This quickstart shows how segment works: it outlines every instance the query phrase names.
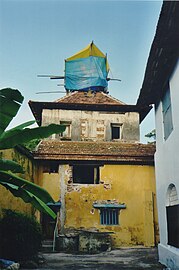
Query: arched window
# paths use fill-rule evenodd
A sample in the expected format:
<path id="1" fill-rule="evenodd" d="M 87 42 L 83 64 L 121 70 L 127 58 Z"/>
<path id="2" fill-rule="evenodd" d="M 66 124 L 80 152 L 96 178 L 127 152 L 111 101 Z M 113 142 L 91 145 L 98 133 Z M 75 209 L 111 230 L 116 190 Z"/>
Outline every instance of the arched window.
<path id="1" fill-rule="evenodd" d="M 167 191 L 167 204 L 166 208 L 167 218 L 168 238 L 168 244 L 175 247 L 179 248 L 179 201 L 176 187 L 172 184 L 170 184 Z"/>
<path id="2" fill-rule="evenodd" d="M 174 184 L 170 184 L 167 191 L 167 201 L 166 206 L 171 206 L 179 204 L 178 193 L 177 195 L 177 190 Z"/>

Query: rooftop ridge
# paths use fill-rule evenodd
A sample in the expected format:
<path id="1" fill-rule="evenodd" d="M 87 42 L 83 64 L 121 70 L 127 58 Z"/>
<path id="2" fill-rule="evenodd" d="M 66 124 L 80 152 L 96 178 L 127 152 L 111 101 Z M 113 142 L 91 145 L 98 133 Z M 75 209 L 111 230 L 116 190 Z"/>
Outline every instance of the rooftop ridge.
<path id="1" fill-rule="evenodd" d="M 74 92 L 69 94 L 61 98 L 54 101 L 54 103 L 62 103 L 87 104 L 108 104 L 113 105 L 111 104 L 122 105 L 126 105 L 125 103 L 101 91 L 86 91 L 88 92 L 80 91 L 76 91 Z"/>

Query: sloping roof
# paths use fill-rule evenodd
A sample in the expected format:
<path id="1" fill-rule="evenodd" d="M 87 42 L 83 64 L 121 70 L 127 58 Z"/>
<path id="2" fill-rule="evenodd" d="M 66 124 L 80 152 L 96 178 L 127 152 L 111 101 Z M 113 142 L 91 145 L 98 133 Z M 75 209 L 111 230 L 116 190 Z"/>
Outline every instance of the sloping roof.
<path id="1" fill-rule="evenodd" d="M 77 91 L 67 95 L 62 98 L 58 99 L 53 102 L 45 102 L 33 101 L 29 101 L 29 105 L 36 120 L 38 121 L 39 125 L 41 125 L 42 110 L 45 109 L 53 109 L 76 110 L 99 111 L 122 112 L 139 112 L 140 114 L 140 118 L 141 122 L 142 120 L 147 114 L 151 109 L 151 107 L 144 107 L 133 105 L 127 105 L 121 101 L 116 99 L 109 95 L 103 92 L 89 92 Z"/>
<path id="2" fill-rule="evenodd" d="M 151 48 L 149 56 L 145 73 L 144 79 L 138 100 L 136 105 L 147 105 L 154 104 L 158 102 L 162 96 L 165 89 L 165 85 L 167 84 L 169 79 L 178 59 L 179 53 L 179 1 L 164 1 L 163 4 L 158 23 L 156 32 Z"/>
<path id="3" fill-rule="evenodd" d="M 89 92 L 78 91 L 76 91 L 62 98 L 56 100 L 55 102 L 61 103 L 65 103 L 70 104 L 68 103 L 79 104 L 98 104 L 113 105 L 111 104 L 120 105 L 127 105 L 121 101 L 116 99 L 109 95 L 103 92 L 93 92 L 87 91 Z"/>
<path id="4" fill-rule="evenodd" d="M 145 145 L 145 144 L 134 143 L 128 144 L 130 143 L 118 142 L 69 142 L 54 140 L 43 140 L 39 145 L 37 150 L 33 152 L 34 159 L 43 160 L 50 160 L 67 161 L 65 162 L 74 161 L 102 161 L 105 163 L 109 162 L 126 163 L 151 164 L 155 163 L 154 162 L 155 146 L 150 144 Z"/>

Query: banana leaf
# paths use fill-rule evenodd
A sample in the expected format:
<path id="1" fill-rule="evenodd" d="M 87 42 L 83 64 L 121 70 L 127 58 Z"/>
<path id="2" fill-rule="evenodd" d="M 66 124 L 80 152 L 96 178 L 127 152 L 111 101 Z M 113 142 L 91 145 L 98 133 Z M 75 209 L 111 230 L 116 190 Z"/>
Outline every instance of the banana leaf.
<path id="1" fill-rule="evenodd" d="M 0 135 L 1 135 L 17 113 L 22 103 L 24 98 L 18 90 L 10 89 L 11 88 L 0 89 Z"/>
<path id="2" fill-rule="evenodd" d="M 41 200 L 33 194 L 30 192 L 24 189 L 17 186 L 17 185 L 6 183 L 8 182 L 1 182 L 1 186 L 2 185 L 12 193 L 15 197 L 19 197 L 26 203 L 31 203 L 34 207 L 40 211 L 45 213 L 49 215 L 54 219 L 56 218 L 56 214 Z"/>
<path id="3" fill-rule="evenodd" d="M 14 161 L 9 160 L 5 159 L 0 159 L 0 170 L 6 171 L 10 171 L 14 173 L 24 173 L 22 166 L 17 163 Z"/>
<path id="4" fill-rule="evenodd" d="M 49 124 L 51 125 L 39 127 L 30 129 L 28 128 L 23 129 L 16 127 L 18 128 L 14 128 L 3 133 L 0 137 L 0 149 L 6 149 L 13 148 L 14 146 L 28 142 L 31 140 L 36 139 L 46 138 L 53 134 L 54 133 L 60 133 L 64 131 L 65 130 L 65 126 L 53 124 Z"/>
<path id="5" fill-rule="evenodd" d="M 33 124 L 37 122 L 35 120 L 31 120 L 29 121 L 28 121 L 15 127 L 16 128 L 9 129 L 12 130 L 16 129 L 20 130 L 24 129 L 24 128 Z"/>
<path id="6" fill-rule="evenodd" d="M 54 200 L 53 199 L 48 192 L 39 186 L 20 177 L 10 172 L 2 171 L 0 171 L 0 184 L 3 183 L 12 184 L 17 186 L 20 187 L 20 188 L 30 192 L 35 196 L 39 198 L 39 199 L 45 203 L 53 202 L 54 204 Z"/>

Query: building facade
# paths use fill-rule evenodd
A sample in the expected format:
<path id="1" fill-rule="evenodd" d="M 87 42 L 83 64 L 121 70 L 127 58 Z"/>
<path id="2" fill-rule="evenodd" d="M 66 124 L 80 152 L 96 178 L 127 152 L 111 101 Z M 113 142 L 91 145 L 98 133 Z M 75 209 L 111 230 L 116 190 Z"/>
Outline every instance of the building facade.
<path id="1" fill-rule="evenodd" d="M 179 10 L 179 3 L 172 1 L 170 2 L 164 2 L 162 8 L 155 37 L 152 46 L 149 57 L 143 84 L 138 101 L 138 105 L 148 105 L 155 104 L 156 139 L 156 148 L 155 161 L 156 171 L 157 193 L 157 199 L 159 220 L 160 242 L 158 247 L 159 253 L 159 261 L 171 269 L 179 269 L 179 170 L 179 160 L 177 150 L 179 146 L 179 128 L 178 113 L 179 95 L 178 91 L 179 77 L 179 63 L 178 59 L 179 37 L 179 22 L 178 18 Z"/>
<path id="2" fill-rule="evenodd" d="M 155 145 L 144 145 L 139 143 L 139 124 L 150 108 L 144 108 L 133 105 L 127 105 L 103 92 L 91 92 L 75 91 L 54 102 L 28 102 L 37 121 L 44 125 L 52 123 L 66 125 L 65 133 L 53 135 L 50 139 L 41 141 L 33 155 L 34 159 L 38 166 L 38 183 L 49 192 L 56 201 L 60 202 L 60 207 L 58 220 L 58 235 L 63 238 L 73 234 L 79 234 L 81 240 L 86 232 L 92 236 L 100 234 L 110 236 L 112 248 L 141 245 L 146 246 L 154 246 L 158 240 L 158 225 L 156 205 L 154 162 Z M 43 229 L 47 237 L 52 237 L 53 225 L 50 230 L 51 221 L 42 216 Z M 79 240 L 79 251 L 89 251 L 89 242 Z M 101 242 L 99 249 L 104 250 L 105 245 Z"/>

